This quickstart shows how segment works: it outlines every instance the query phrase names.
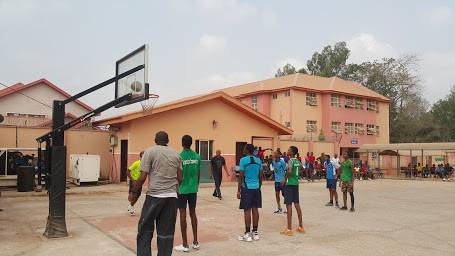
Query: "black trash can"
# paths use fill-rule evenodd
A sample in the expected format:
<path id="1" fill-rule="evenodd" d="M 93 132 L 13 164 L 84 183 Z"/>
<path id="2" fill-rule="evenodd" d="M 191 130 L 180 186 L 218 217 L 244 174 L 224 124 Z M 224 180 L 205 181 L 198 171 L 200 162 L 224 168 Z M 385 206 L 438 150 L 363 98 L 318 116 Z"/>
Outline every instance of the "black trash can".
<path id="1" fill-rule="evenodd" d="M 33 166 L 19 166 L 17 170 L 17 191 L 20 192 L 26 192 L 33 191 L 35 186 L 35 171 Z"/>

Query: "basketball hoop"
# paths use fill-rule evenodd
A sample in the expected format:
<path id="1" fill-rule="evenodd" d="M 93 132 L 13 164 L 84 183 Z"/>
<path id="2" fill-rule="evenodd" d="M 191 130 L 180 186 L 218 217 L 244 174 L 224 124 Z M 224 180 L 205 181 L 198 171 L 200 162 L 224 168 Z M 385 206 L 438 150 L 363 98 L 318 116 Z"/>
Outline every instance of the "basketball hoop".
<path id="1" fill-rule="evenodd" d="M 149 94 L 149 97 L 146 99 L 140 102 L 141 105 L 143 110 L 143 113 L 148 113 L 150 114 L 155 105 L 159 98 L 159 96 L 155 94 Z"/>

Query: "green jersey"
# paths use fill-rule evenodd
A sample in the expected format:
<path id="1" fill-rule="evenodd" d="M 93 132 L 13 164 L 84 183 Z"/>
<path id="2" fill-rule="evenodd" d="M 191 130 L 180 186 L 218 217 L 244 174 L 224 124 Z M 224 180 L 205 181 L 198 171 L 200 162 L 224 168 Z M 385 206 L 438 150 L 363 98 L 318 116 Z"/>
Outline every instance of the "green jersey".
<path id="1" fill-rule="evenodd" d="M 348 160 L 341 163 L 341 180 L 347 182 L 353 181 L 352 180 L 353 175 L 352 172 L 352 164 L 351 160 Z"/>
<path id="2" fill-rule="evenodd" d="M 128 169 L 130 170 L 130 173 L 132 180 L 137 181 L 139 179 L 140 175 L 140 160 L 136 160 Z"/>
<path id="3" fill-rule="evenodd" d="M 288 177 L 286 184 L 287 185 L 295 185 L 293 186 L 299 185 L 299 180 L 298 180 L 301 163 L 298 159 L 294 158 L 292 158 L 289 162 L 290 167 L 292 168 L 291 173 Z"/>
<path id="4" fill-rule="evenodd" d="M 200 155 L 190 149 L 185 149 L 180 153 L 180 157 L 182 161 L 182 182 L 179 188 L 180 194 L 189 194 L 198 192 L 199 178 L 199 174 L 201 162 L 201 158 Z"/>

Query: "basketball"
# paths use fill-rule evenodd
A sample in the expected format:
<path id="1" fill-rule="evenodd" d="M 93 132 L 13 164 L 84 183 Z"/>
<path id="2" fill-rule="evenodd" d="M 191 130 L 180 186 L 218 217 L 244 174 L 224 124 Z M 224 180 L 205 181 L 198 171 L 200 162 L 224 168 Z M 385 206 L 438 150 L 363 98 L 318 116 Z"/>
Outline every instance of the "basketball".
<path id="1" fill-rule="evenodd" d="M 135 92 L 141 92 L 143 87 L 141 82 L 137 81 L 133 81 L 135 82 L 132 82 L 130 86 L 132 91 Z"/>

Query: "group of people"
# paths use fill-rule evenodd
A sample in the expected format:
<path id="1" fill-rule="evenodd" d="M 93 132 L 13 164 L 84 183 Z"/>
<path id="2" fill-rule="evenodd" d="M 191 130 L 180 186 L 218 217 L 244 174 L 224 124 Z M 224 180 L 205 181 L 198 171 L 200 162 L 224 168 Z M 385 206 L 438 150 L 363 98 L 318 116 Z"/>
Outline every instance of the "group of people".
<path id="1" fill-rule="evenodd" d="M 453 175 L 454 169 L 449 163 L 443 164 L 437 164 L 439 165 L 434 164 L 430 167 L 427 163 L 424 167 L 421 163 L 417 163 L 417 165 L 412 165 L 409 162 L 408 166 L 405 171 L 405 176 L 408 178 L 415 177 L 430 178 L 430 177 L 443 179 L 441 180 L 445 181 L 449 181 L 451 176 Z"/>
<path id="2" fill-rule="evenodd" d="M 134 214 L 134 206 L 141 194 L 142 186 L 148 179 L 148 187 L 146 195 L 138 225 L 137 246 L 137 255 L 146 256 L 151 255 L 151 241 L 156 226 L 158 255 L 171 255 L 173 250 L 187 252 L 192 249 L 196 250 L 200 248 L 197 234 L 198 222 L 196 211 L 198 189 L 200 180 L 201 157 L 191 149 L 193 139 L 188 135 L 182 136 L 182 151 L 179 153 L 168 146 L 169 141 L 167 132 L 161 132 L 156 133 L 155 140 L 156 145 L 140 153 L 141 159 L 137 161 L 129 168 L 130 186 L 128 199 L 130 203 L 128 210 L 130 214 Z M 259 210 L 262 206 L 262 195 L 261 188 L 263 179 L 262 160 L 258 157 L 252 144 L 247 144 L 245 148 L 245 156 L 240 160 L 237 197 L 240 201 L 239 208 L 244 212 L 245 233 L 237 238 L 241 241 L 250 242 L 259 240 Z M 289 158 L 287 165 L 279 152 L 275 152 L 274 163 L 279 174 L 274 176 L 280 179 L 275 186 L 275 190 L 282 193 L 286 207 L 287 220 L 282 235 L 293 236 L 292 225 L 292 207 L 296 210 L 298 222 L 297 232 L 302 234 L 306 232 L 303 226 L 302 211 L 299 202 L 299 173 L 304 170 L 301 161 L 297 158 L 298 152 L 297 147 L 291 146 L 286 153 Z M 217 151 L 211 162 L 212 175 L 216 181 L 216 186 L 213 195 L 221 200 L 221 192 L 219 187 L 221 183 L 222 169 L 229 175 L 224 158 L 221 157 L 221 152 Z M 177 208 L 179 213 L 182 240 L 182 244 L 173 248 Z M 188 242 L 187 231 L 187 208 L 191 220 L 193 239 L 191 247 Z"/>

